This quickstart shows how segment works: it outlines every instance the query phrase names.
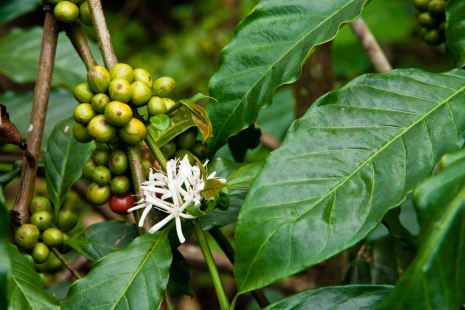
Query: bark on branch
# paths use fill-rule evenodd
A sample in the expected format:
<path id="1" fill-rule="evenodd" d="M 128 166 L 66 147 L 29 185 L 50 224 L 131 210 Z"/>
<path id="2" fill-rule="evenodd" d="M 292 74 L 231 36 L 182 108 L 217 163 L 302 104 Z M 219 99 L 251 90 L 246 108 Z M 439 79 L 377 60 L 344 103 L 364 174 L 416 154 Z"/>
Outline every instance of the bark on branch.
<path id="1" fill-rule="evenodd" d="M 375 38 L 370 30 L 361 16 L 359 19 L 349 24 L 354 33 L 357 37 L 361 44 L 374 67 L 376 72 L 381 73 L 387 71 L 392 70 L 392 67 L 387 58 L 381 49 Z"/>
<path id="2" fill-rule="evenodd" d="M 92 18 L 93 25 L 97 35 L 98 40 L 98 44 L 104 61 L 105 67 L 110 71 L 111 67 L 118 63 L 112 44 L 110 34 L 107 27 L 102 7 L 101 0 L 86 0 L 89 7 L 89 11 Z"/>
<path id="3" fill-rule="evenodd" d="M 78 18 L 73 24 L 67 25 L 65 29 L 66 33 L 73 45 L 86 67 L 87 71 L 93 67 L 97 65 L 97 63 L 94 58 L 88 44 L 88 42 L 84 31 Z"/>
<path id="4" fill-rule="evenodd" d="M 36 82 L 34 92 L 33 105 L 30 118 L 30 126 L 28 131 L 27 142 L 28 147 L 27 151 L 35 160 L 31 162 L 27 160 L 27 156 L 25 154 L 23 161 L 21 177 L 20 188 L 14 205 L 10 212 L 13 228 L 20 226 L 28 221 L 30 215 L 28 210 L 29 204 L 33 196 L 40 151 L 46 116 L 51 85 L 57 43 L 58 33 L 58 24 L 52 12 L 46 12 L 42 42 Z"/>

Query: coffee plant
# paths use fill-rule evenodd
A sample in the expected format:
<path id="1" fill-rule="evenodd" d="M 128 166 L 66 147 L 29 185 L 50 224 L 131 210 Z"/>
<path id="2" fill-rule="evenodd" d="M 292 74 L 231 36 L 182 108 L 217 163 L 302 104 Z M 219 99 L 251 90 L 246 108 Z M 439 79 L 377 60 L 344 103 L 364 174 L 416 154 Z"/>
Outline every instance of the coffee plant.
<path id="1" fill-rule="evenodd" d="M 18 131 L 15 115 L 21 112 L 14 100 L 8 103 L 2 95 L 0 131 L 0 143 L 16 145 L 24 158 L 0 177 L 0 309 L 174 309 L 173 296 L 190 295 L 190 267 L 180 250 L 191 236 L 195 234 L 217 296 L 208 296 L 221 310 L 238 309 L 238 298 L 250 291 L 261 309 L 424 309 L 457 310 L 465 307 L 465 88 L 465 0 L 413 0 L 420 38 L 429 45 L 441 45 L 455 68 L 447 72 L 433 73 L 414 68 L 393 69 L 362 18 L 364 9 L 378 0 L 263 0 L 238 24 L 232 41 L 220 52 L 218 69 L 209 81 L 209 95 L 198 94 L 178 101 L 175 80 L 169 76 L 152 77 L 148 68 L 137 68 L 117 61 L 100 0 L 41 0 L 45 17 L 34 95 L 27 133 Z M 284 140 L 272 148 L 264 161 L 244 162 L 245 154 L 267 138 L 256 124 L 261 110 L 271 106 L 277 88 L 300 80 L 305 63 L 337 37 L 343 27 L 351 27 L 363 46 L 377 73 L 367 73 L 320 97 L 287 130 Z M 271 302 L 263 289 L 340 255 L 348 255 L 351 259 L 337 285 L 307 289 Z M 210 246 L 220 247 L 233 266 L 235 295 L 228 294 Z M 83 226 L 82 205 L 70 199 L 78 183 L 85 185 L 80 195 L 107 220 Z M 399 216 L 407 203 L 413 204 L 420 228 L 418 234 L 403 226 Z M 71 272 L 73 282 L 58 299 L 43 281 L 61 283 L 63 265 Z M 18 193 L 12 208 L 7 209 L 2 189 L 20 177 Z M 51 87 L 60 83 L 73 90 L 75 105 L 63 104 Z M 75 50 L 57 50 L 58 32 L 64 31 Z M 91 267 L 83 272 L 68 260 L 80 254 Z M 376 239 L 366 237 L 379 226 L 388 228 L 389 235 Z M 48 129 L 50 106 L 59 107 L 59 119 Z M 82 62 L 63 65 L 63 57 L 76 51 Z M 46 190 L 37 195 L 36 175 L 45 176 Z M 100 49 L 88 41 L 82 24 L 90 27 Z M 8 0 L 9 12 L 31 9 Z M 232 224 L 235 228 L 233 239 L 219 228 Z M 235 161 L 219 157 L 228 146 Z M 87 76 L 72 72 L 74 66 L 85 67 Z M 25 46 L 14 53 L 27 53 Z"/>

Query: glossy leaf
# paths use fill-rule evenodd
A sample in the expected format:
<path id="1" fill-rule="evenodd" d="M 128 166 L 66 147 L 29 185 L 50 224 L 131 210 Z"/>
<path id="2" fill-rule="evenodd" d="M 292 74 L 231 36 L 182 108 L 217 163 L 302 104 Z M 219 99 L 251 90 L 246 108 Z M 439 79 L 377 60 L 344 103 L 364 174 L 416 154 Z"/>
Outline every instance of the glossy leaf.
<path id="1" fill-rule="evenodd" d="M 67 244 L 90 260 L 94 262 L 111 253 L 124 248 L 134 240 L 138 235 L 138 231 L 136 225 L 121 221 L 108 221 L 100 223 L 94 224 L 81 231 L 66 241 Z"/>
<path id="2" fill-rule="evenodd" d="M 389 235 L 373 241 L 368 242 L 362 246 L 358 252 L 355 260 L 351 262 L 345 274 L 341 284 L 361 284 L 394 285 L 408 267 L 413 258 L 414 253 L 405 249 L 401 240 L 400 240 Z"/>
<path id="3" fill-rule="evenodd" d="M 0 5 L 0 25 L 13 19 L 36 9 L 40 5 L 42 4 L 41 0 L 4 0 Z"/>
<path id="4" fill-rule="evenodd" d="M 281 146 L 269 155 L 263 168 L 255 180 L 239 215 L 235 234 L 237 250 L 236 254 L 235 277 L 240 293 L 261 287 L 300 271 L 322 261 L 359 241 L 378 225 L 387 211 L 403 202 L 406 195 L 434 171 L 443 154 L 463 147 L 465 125 L 465 71 L 455 70 L 442 74 L 432 74 L 419 70 L 409 69 L 391 71 L 381 74 L 370 74 L 357 78 L 343 88 L 331 92 L 316 101 L 302 118 L 294 122 Z"/>
<path id="5" fill-rule="evenodd" d="M 42 141 L 41 147 L 41 151 L 45 153 L 47 148 L 47 144 L 48 138 L 57 123 L 69 117 L 77 104 L 72 93 L 64 89 L 60 88 L 51 90 L 49 99 L 46 119 Z M 7 90 L 0 98 L 0 101 L 6 106 L 9 113 L 10 119 L 17 127 L 22 137 L 27 137 L 30 120 L 30 116 L 32 108 L 33 97 L 33 93 L 32 91 L 24 93 L 15 93 Z M 70 111 L 70 113 L 63 113 L 63 111 Z"/>
<path id="6" fill-rule="evenodd" d="M 265 308 L 267 310 L 304 310 L 308 309 L 317 310 L 333 310 L 337 309 L 352 310 L 358 309 L 369 310 L 374 310 L 392 289 L 392 286 L 381 286 L 371 285 L 367 286 L 359 285 L 354 285 L 350 286 L 341 286 L 327 287 L 303 291 L 295 295 L 288 297 L 276 302 Z"/>
<path id="7" fill-rule="evenodd" d="M 81 177 L 82 173 L 82 165 L 89 159 L 91 154 L 95 147 L 95 142 L 82 144 L 74 139 L 72 131 L 74 121 L 71 117 L 60 122 L 56 125 L 49 138 L 47 152 L 45 156 L 45 160 L 46 166 L 45 173 L 47 188 L 50 199 L 54 206 L 55 213 L 56 217 L 68 191 L 75 181 Z"/>
<path id="8" fill-rule="evenodd" d="M 255 123 L 260 110 L 270 105 L 276 88 L 280 85 L 295 82 L 300 76 L 302 66 L 314 52 L 316 46 L 331 40 L 336 36 L 342 24 L 356 20 L 359 16 L 366 0 L 335 0 L 330 2 L 315 0 L 293 0 L 284 2 L 280 0 L 262 0 L 255 8 L 238 26 L 233 40 L 225 48 L 221 54 L 219 68 L 210 81 L 209 85 L 210 93 L 218 102 L 210 102 L 206 109 L 213 126 L 213 138 L 208 140 L 209 151 L 210 157 L 235 134 Z"/>
<path id="9" fill-rule="evenodd" d="M 93 265 L 88 275 L 73 283 L 67 296 L 61 303 L 63 309 L 81 309 L 100 308 L 113 309 L 117 308 L 134 309 L 158 309 L 163 301 L 163 295 L 167 285 L 170 266 L 172 259 L 171 248 L 167 237 L 168 229 L 154 234 L 147 234 L 137 238 L 123 250 L 117 251 L 102 258 Z"/>
<path id="10" fill-rule="evenodd" d="M 188 284 L 190 279 L 190 275 L 188 267 L 185 259 L 182 255 L 178 250 L 173 250 L 173 260 L 170 269 L 170 279 L 168 283 L 167 290 L 172 298 L 184 294 L 191 296 L 193 295 L 189 288 Z"/>
<path id="11" fill-rule="evenodd" d="M 178 135 L 190 128 L 196 126 L 194 121 L 190 118 L 191 119 L 185 119 L 177 123 L 172 125 L 165 131 L 159 132 L 152 126 L 147 127 L 148 129 L 148 133 L 152 135 L 158 147 L 160 148 Z"/>
<path id="12" fill-rule="evenodd" d="M 206 98 L 212 99 L 215 101 L 217 100 L 213 98 L 199 93 L 188 99 L 181 100 L 180 103 L 187 107 L 191 111 L 191 116 L 196 125 L 199 129 L 204 138 L 204 143 L 207 138 L 212 137 L 212 126 L 210 121 L 205 110 L 202 106 L 195 104 L 198 100 Z"/>
<path id="13" fill-rule="evenodd" d="M 219 159 L 217 160 L 213 160 L 208 166 L 209 173 L 216 171 L 216 176 L 222 177 L 227 179 L 230 202 L 229 208 L 225 211 L 219 210 L 218 208 L 206 213 L 206 216 L 200 217 L 199 220 L 203 230 L 209 230 L 216 227 L 222 227 L 237 221 L 237 216 L 243 204 L 249 188 L 259 170 L 259 166 L 263 166 L 264 162 L 258 163 L 247 164 L 233 162 L 225 159 Z M 230 179 L 233 183 L 229 184 Z"/>
<path id="14" fill-rule="evenodd" d="M 9 244 L 9 253 L 11 258 L 12 270 L 11 277 L 8 283 L 8 292 L 7 297 L 11 310 L 22 310 L 26 309 L 43 310 L 59 310 L 60 308 L 57 304 L 54 295 L 46 293 L 43 286 L 44 284 L 44 278 L 42 274 L 39 274 L 35 271 L 33 259 L 30 255 L 20 254 L 16 246 Z"/>
<path id="15" fill-rule="evenodd" d="M 150 121 L 154 127 L 158 130 L 159 130 L 163 131 L 168 129 L 170 124 L 170 121 L 168 116 L 164 114 L 159 114 L 161 115 L 158 115 L 150 117 Z"/>
<path id="16" fill-rule="evenodd" d="M 11 275 L 11 263 L 9 253 L 9 215 L 6 208 L 3 204 L 0 196 L 0 309 L 7 309 L 7 286 L 8 280 Z M 0 195 L 3 196 L 3 190 L 0 184 Z"/>
<path id="17" fill-rule="evenodd" d="M 463 34 L 465 31 L 465 23 L 463 19 L 465 12 L 465 3 L 460 0 L 449 0 L 446 9 L 446 41 L 447 49 L 453 60 L 455 67 L 461 68 L 465 66 L 465 38 Z"/>
<path id="18" fill-rule="evenodd" d="M 43 27 L 34 27 L 27 30 L 16 28 L 0 39 L 0 72 L 8 77 L 15 82 L 20 84 L 34 82 L 36 78 L 42 40 Z M 52 81 L 52 85 L 63 85 L 71 90 L 80 83 L 86 80 L 87 71 L 82 61 L 76 52 L 70 41 L 63 32 L 59 35 Z M 100 53 L 97 45 L 93 42 L 89 42 L 93 55 L 100 64 L 102 64 Z"/>
<path id="19" fill-rule="evenodd" d="M 215 179 L 207 179 L 205 183 L 204 189 L 200 192 L 203 198 L 211 198 L 213 197 L 220 192 L 222 188 L 226 187 L 228 184 L 223 183 L 219 180 Z"/>
<path id="20" fill-rule="evenodd" d="M 465 302 L 465 266 L 462 261 L 465 256 L 465 172 L 464 168 L 465 160 L 457 162 L 424 182 L 415 192 L 417 212 L 424 220 L 418 243 L 419 249 L 413 262 L 398 283 L 393 291 L 381 305 L 378 309 L 435 309 L 448 310 L 459 309 Z M 444 200 L 437 200 L 438 196 L 444 197 Z M 456 183 L 459 188 L 450 185 Z"/>

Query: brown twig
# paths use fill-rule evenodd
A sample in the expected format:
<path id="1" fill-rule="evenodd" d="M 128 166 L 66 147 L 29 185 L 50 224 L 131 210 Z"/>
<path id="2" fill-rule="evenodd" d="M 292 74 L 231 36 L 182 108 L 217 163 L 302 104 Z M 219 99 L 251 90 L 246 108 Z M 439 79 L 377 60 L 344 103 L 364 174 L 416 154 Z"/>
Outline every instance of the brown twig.
<path id="1" fill-rule="evenodd" d="M 109 70 L 116 64 L 118 63 L 112 44 L 110 34 L 107 27 L 102 7 L 101 0 L 86 0 L 89 7 L 89 11 L 92 18 L 93 25 L 97 35 L 98 40 L 98 44 L 104 61 L 105 67 Z"/>
<path id="2" fill-rule="evenodd" d="M 270 134 L 262 129 L 261 130 L 261 134 L 260 139 L 261 143 L 270 150 L 272 151 L 278 148 L 281 144 L 282 143 Z"/>
<path id="3" fill-rule="evenodd" d="M 33 105 L 30 118 L 30 125 L 27 138 L 28 152 L 30 156 L 25 155 L 23 161 L 20 186 L 20 189 L 13 207 L 10 211 L 12 226 L 20 226 L 28 221 L 29 217 L 29 204 L 33 196 L 36 176 L 38 166 L 39 156 L 46 117 L 55 57 L 58 34 L 58 24 L 52 12 L 46 12 L 42 42 L 38 69 L 33 101 Z M 31 164 L 31 157 L 33 161 Z"/>
<path id="4" fill-rule="evenodd" d="M 89 70 L 93 67 L 97 65 L 97 63 L 94 58 L 88 44 L 88 42 L 84 31 L 78 18 L 75 22 L 69 25 L 66 25 L 65 29 L 66 33 L 73 45 L 85 65 L 87 70 Z"/>
<path id="5" fill-rule="evenodd" d="M 375 71 L 379 73 L 387 71 L 392 70 L 392 67 L 387 58 L 381 49 L 375 38 L 370 30 L 364 21 L 362 17 L 349 24 L 354 32 L 361 44 L 374 67 Z"/>

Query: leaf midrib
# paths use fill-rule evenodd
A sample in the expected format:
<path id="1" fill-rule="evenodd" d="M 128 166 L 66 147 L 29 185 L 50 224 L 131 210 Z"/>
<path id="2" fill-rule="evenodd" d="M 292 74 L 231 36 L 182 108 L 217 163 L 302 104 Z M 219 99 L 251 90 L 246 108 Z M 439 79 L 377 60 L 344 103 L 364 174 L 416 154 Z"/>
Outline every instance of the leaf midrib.
<path id="1" fill-rule="evenodd" d="M 259 78 L 249 90 L 241 99 L 237 104 L 235 108 L 231 111 L 218 132 L 218 133 L 214 139 L 214 146 L 216 146 L 218 139 L 226 124 L 239 106 L 241 105 L 244 100 L 255 87 L 262 79 L 262 78 L 266 76 L 270 70 L 276 66 L 276 64 L 280 62 L 283 57 L 284 57 L 306 38 L 322 25 L 332 18 L 338 13 L 351 4 L 359 0 L 353 0 L 348 3 L 326 18 L 299 40 L 286 52 L 276 61 L 272 64 L 268 70 Z M 308 54 L 313 48 L 320 44 L 314 44 L 309 50 Z M 338 29 L 333 37 L 333 38 L 339 33 L 339 27 Z M 281 85 L 280 83 L 275 89 Z M 325 42 L 321 42 L 321 44 Z"/>
<path id="2" fill-rule="evenodd" d="M 348 176 L 340 183 L 325 195 L 323 196 L 316 202 L 307 210 L 295 218 L 283 224 L 276 228 L 276 232 L 284 225 L 290 222 L 297 221 L 301 217 L 311 210 L 322 201 L 342 186 L 358 172 L 362 168 L 375 157 L 383 151 L 388 147 L 395 141 L 402 136 L 414 126 L 418 124 L 421 121 L 425 120 L 427 116 L 428 116 L 441 106 L 446 103 L 452 98 L 464 90 L 465 90 L 465 85 L 464 85 L 439 103 L 433 108 L 402 131 L 377 151 L 372 154 L 369 158 L 362 163 Z M 240 293 L 245 284 L 256 259 L 263 249 L 263 245 L 262 245 L 249 266 L 250 266 L 239 290 Z"/>

